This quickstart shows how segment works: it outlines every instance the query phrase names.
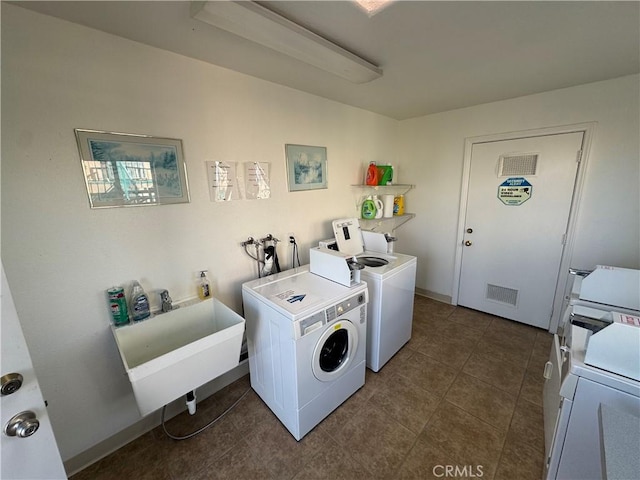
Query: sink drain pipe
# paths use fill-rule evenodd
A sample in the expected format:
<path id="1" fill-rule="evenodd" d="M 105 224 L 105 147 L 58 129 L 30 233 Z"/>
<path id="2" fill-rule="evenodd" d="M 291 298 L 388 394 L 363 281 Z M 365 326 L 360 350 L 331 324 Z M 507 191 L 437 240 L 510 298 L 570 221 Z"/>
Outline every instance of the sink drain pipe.
<path id="1" fill-rule="evenodd" d="M 188 409 L 188 411 L 190 415 L 194 415 L 196 412 L 196 401 L 195 390 L 191 391 L 186 394 L 186 405 Z"/>

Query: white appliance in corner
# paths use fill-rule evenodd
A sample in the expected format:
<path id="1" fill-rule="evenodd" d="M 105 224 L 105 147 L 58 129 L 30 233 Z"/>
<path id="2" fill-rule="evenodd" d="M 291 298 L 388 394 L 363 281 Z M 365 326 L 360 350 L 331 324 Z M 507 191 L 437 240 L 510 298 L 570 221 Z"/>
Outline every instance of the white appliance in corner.
<path id="1" fill-rule="evenodd" d="M 640 424 L 640 327 L 630 327 L 615 323 L 616 312 L 635 318 L 640 317 L 640 271 L 608 266 L 598 266 L 593 272 L 571 271 L 576 276 L 563 318 L 559 334 L 554 335 L 549 362 L 545 365 L 543 398 L 546 459 L 543 476 L 546 480 L 572 478 L 636 478 L 639 470 L 637 450 L 640 443 L 640 428 L 636 427 L 620 438 L 610 435 L 611 416 L 623 417 L 626 425 Z M 612 462 L 612 457 L 626 445 L 634 445 L 632 455 L 623 455 L 623 462 Z M 636 469 L 633 476 L 615 474 L 614 467 L 630 467 Z"/>
<path id="2" fill-rule="evenodd" d="M 365 267 L 360 272 L 362 280 L 367 282 L 369 290 L 367 345 L 367 366 L 376 373 L 411 339 L 417 258 L 413 256 L 397 253 L 387 254 L 387 239 L 384 233 L 362 231 L 358 220 L 354 218 L 334 220 L 333 227 L 337 250 L 341 253 L 355 256 L 357 262 Z M 324 241 L 321 246 L 332 242 Z"/>

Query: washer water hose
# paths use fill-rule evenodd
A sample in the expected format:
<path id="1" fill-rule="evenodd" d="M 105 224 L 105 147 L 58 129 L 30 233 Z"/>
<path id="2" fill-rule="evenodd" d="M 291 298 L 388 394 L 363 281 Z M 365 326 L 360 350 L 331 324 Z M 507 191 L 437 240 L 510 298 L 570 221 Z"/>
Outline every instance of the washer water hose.
<path id="1" fill-rule="evenodd" d="M 252 236 L 240 244 L 244 249 L 247 255 L 257 262 L 258 272 L 258 278 L 281 272 L 278 257 L 276 251 L 276 247 L 279 240 L 269 233 L 264 239 L 255 240 Z M 251 245 L 255 246 L 255 255 L 251 254 L 247 247 Z"/>
<path id="2" fill-rule="evenodd" d="M 292 267 L 295 268 L 296 266 L 296 259 L 298 263 L 298 266 L 301 266 L 298 249 L 298 246 L 296 240 L 294 236 L 289 236 L 289 243 L 293 245 L 292 258 Z"/>
<path id="3" fill-rule="evenodd" d="M 269 233 L 265 238 L 260 239 L 260 242 L 263 247 L 264 255 L 264 265 L 261 276 L 267 276 L 272 274 L 281 272 L 276 249 L 277 244 L 279 240 Z"/>
<path id="4" fill-rule="evenodd" d="M 281 272 L 277 255 L 275 245 L 264 246 L 265 258 L 263 272 L 264 277 L 271 274 Z"/>
<path id="5" fill-rule="evenodd" d="M 252 237 L 247 237 L 249 238 L 245 241 L 240 244 L 244 249 L 245 253 L 254 260 L 257 264 L 258 277 L 261 277 L 262 266 L 264 263 L 260 258 L 260 248 L 261 244 Z M 252 244 L 255 248 L 255 255 L 251 254 L 247 247 Z"/>

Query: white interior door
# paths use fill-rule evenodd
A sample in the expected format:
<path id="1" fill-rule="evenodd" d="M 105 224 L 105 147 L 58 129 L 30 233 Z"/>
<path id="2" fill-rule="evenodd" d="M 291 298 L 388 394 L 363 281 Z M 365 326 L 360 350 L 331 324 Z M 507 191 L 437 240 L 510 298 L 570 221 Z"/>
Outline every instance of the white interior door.
<path id="1" fill-rule="evenodd" d="M 548 329 L 550 321 L 571 208 L 584 132 L 567 133 L 473 144 L 471 158 L 458 296 L 457 304 L 542 328 Z"/>
<path id="2" fill-rule="evenodd" d="M 3 268 L 2 266 L 1 301 L 1 374 L 3 378 L 3 393 L 1 397 L 1 417 L 2 433 L 0 437 L 1 461 L 0 478 L 13 480 L 24 479 L 63 479 L 67 478 L 54 436 L 39 385 L 35 374 Z M 23 416 L 26 420 L 13 423 L 14 427 L 8 429 L 14 436 L 9 436 L 5 433 L 9 422 L 13 417 L 25 411 L 32 412 L 36 420 Z M 16 389 L 19 383 L 8 375 L 17 372 L 23 377 L 22 385 Z M 13 381 L 5 382 L 8 376 Z"/>

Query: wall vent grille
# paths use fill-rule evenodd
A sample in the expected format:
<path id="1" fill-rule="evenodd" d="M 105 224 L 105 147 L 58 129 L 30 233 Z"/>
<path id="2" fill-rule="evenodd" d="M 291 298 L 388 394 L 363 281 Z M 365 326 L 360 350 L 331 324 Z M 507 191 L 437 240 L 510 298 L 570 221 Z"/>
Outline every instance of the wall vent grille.
<path id="1" fill-rule="evenodd" d="M 517 154 L 513 155 L 502 155 L 500 159 L 499 177 L 523 176 L 529 176 L 536 175 L 538 159 L 538 154 Z"/>
<path id="2" fill-rule="evenodd" d="M 505 287 L 497 286 L 498 285 L 487 284 L 487 288 L 486 299 L 494 301 L 513 306 L 517 306 L 518 294 L 518 290 Z"/>

